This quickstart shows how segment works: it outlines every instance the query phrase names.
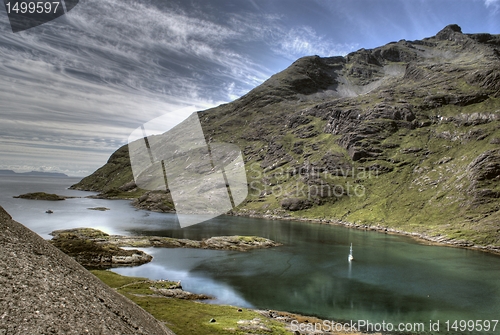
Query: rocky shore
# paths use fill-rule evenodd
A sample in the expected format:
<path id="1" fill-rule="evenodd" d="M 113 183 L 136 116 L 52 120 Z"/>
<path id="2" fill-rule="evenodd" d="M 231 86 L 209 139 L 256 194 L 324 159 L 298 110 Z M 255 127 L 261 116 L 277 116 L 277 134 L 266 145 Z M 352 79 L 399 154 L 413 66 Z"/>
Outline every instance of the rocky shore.
<path id="1" fill-rule="evenodd" d="M 293 216 L 288 212 L 278 210 L 271 213 L 262 213 L 250 210 L 243 209 L 226 214 L 228 215 L 257 218 L 275 220 L 292 220 L 342 226 L 348 228 L 381 232 L 381 233 L 408 236 L 422 243 L 472 249 L 500 255 L 500 246 L 490 245 L 479 245 L 467 240 L 457 239 L 450 238 L 444 235 L 430 235 L 425 233 L 411 232 L 377 224 L 373 225 L 359 224 L 337 219 L 310 218 Z M 156 212 L 170 212 L 175 213 L 175 210 L 165 210 L 157 205 L 163 203 L 159 199 L 166 201 L 170 199 L 168 194 L 159 195 L 154 192 L 148 192 L 140 199 L 129 199 L 134 207 L 138 209 Z M 194 246 L 190 245 L 192 241 L 186 240 L 179 240 L 166 243 L 168 244 L 174 243 L 174 247 L 192 247 L 196 248 L 201 246 Z M 143 247 L 156 246 L 154 239 L 150 244 L 142 245 L 132 245 L 135 247 Z M 113 197 L 109 197 L 104 194 L 100 194 L 102 199 L 113 199 Z M 233 243 L 225 243 L 228 248 Z M 119 199 L 127 199 L 123 197 Z M 275 246 L 271 244 L 269 247 Z M 207 248 L 212 248 L 208 245 Z M 153 199 L 151 195 L 154 194 Z M 216 241 L 214 240 L 208 243 Z"/>
<path id="2" fill-rule="evenodd" d="M 191 334 L 217 333 L 214 329 L 223 329 L 225 334 L 276 334 L 310 335 L 333 334 L 326 328 L 330 325 L 335 325 L 335 321 L 322 319 L 312 316 L 306 316 L 288 312 L 272 310 L 262 310 L 224 305 L 202 304 L 198 301 L 213 298 L 202 294 L 195 294 L 183 290 L 179 282 L 164 280 L 149 280 L 141 278 L 123 276 L 107 270 L 91 270 L 92 273 L 118 292 L 136 301 L 143 306 L 160 320 L 172 325 L 179 324 L 179 320 L 186 320 L 187 323 L 182 322 L 183 332 L 189 327 Z M 363 333 L 355 329 L 348 329 L 337 326 L 336 334 L 341 335 L 346 334 L 355 335 Z"/>
<path id="3" fill-rule="evenodd" d="M 391 234 L 411 237 L 421 243 L 426 244 L 438 245 L 469 249 L 482 251 L 500 255 L 500 247 L 492 245 L 477 245 L 470 241 L 453 239 L 443 235 L 432 236 L 424 233 L 410 232 L 389 227 L 385 227 L 380 225 L 374 225 L 358 224 L 341 220 L 329 219 L 306 218 L 302 217 L 294 217 L 290 215 L 280 215 L 275 213 L 271 214 L 264 214 L 256 212 L 233 212 L 228 215 L 267 219 L 270 220 L 291 220 L 309 222 L 321 224 L 334 225 L 342 226 L 347 228 L 374 231 L 387 234 Z"/>
<path id="4" fill-rule="evenodd" d="M 107 235 L 97 230 L 85 229 L 70 229 L 57 231 L 50 233 L 54 236 L 50 243 L 85 267 L 102 267 L 125 266 L 135 266 L 150 262 L 153 257 L 140 250 L 126 250 L 109 243 L 100 243 L 101 236 Z"/>
<path id="5" fill-rule="evenodd" d="M 338 326 L 336 321 L 323 319 L 313 316 L 307 316 L 299 314 L 282 311 L 270 310 L 257 310 L 257 312 L 266 318 L 272 319 L 284 324 L 286 329 L 295 335 L 325 335 L 334 333 L 338 335 L 356 335 L 367 334 L 355 329 L 351 329 L 346 326 L 342 327 L 343 323 L 338 321 Z M 373 332 L 372 335 L 380 335 L 380 332 Z M 255 325 L 258 320 L 253 320 Z M 331 329 L 335 329 L 335 332 Z"/>
<path id="6" fill-rule="evenodd" d="M 254 249 L 270 248 L 273 247 L 280 246 L 281 244 L 265 238 L 253 236 L 219 236 L 201 240 L 179 239 L 175 238 L 152 236 L 128 236 L 110 235 L 107 242 L 114 245 L 122 247 L 154 247 L 177 248 L 194 248 L 218 250 L 227 250 L 246 251 Z"/>
<path id="7" fill-rule="evenodd" d="M 217 325 L 222 322 L 247 333 L 273 333 L 274 321 L 282 323 L 286 329 L 291 330 L 291 321 L 296 320 L 300 322 L 317 322 L 316 318 L 275 311 L 255 311 L 237 307 L 202 304 L 188 300 L 212 299 L 207 295 L 191 293 L 183 290 L 180 282 L 143 280 L 132 279 L 125 283 L 108 286 L 87 271 L 73 259 L 63 253 L 38 235 L 15 221 L 0 206 L 0 253 L 6 257 L 0 258 L 0 293 L 4 302 L 0 325 L 0 334 L 109 334 L 137 335 L 146 334 L 175 334 L 164 325 L 186 327 L 184 323 L 177 321 L 187 313 L 193 316 L 194 325 L 190 324 L 193 329 L 207 329 L 207 325 Z M 86 229 L 85 234 L 97 239 L 107 235 L 96 230 Z M 133 300 L 149 311 L 158 313 L 156 319 L 129 299 Z M 219 319 L 227 315 L 230 310 L 233 314 L 231 321 Z M 176 300 L 194 305 L 184 305 L 179 309 Z M 108 271 L 96 271 L 114 276 L 123 277 Z M 206 317 L 197 321 L 200 312 Z M 169 308 L 169 314 L 163 311 Z M 204 334 L 203 330 L 195 333 Z M 163 297 L 168 299 L 157 299 Z"/>
<path id="8" fill-rule="evenodd" d="M 253 236 L 225 236 L 213 237 L 199 241 L 195 240 L 153 236 L 132 236 L 110 235 L 96 229 L 88 228 L 74 228 L 76 229 L 57 230 L 52 232 L 53 239 L 48 241 L 65 253 L 72 257 L 81 264 L 88 267 L 137 266 L 151 261 L 153 257 L 140 250 L 126 250 L 121 247 L 130 247 L 141 248 L 152 247 L 175 248 L 195 248 L 219 250 L 228 250 L 243 251 L 280 246 L 281 244 L 265 238 Z"/>
<path id="9" fill-rule="evenodd" d="M 181 285 L 180 281 L 178 282 L 171 282 L 163 280 L 159 281 L 147 281 L 151 284 L 148 288 L 154 293 L 161 296 L 172 298 L 182 299 L 189 300 L 205 300 L 214 299 L 210 295 L 192 293 L 184 290 Z"/>
<path id="10" fill-rule="evenodd" d="M 147 288 L 153 296 L 157 296 L 180 299 L 187 300 L 206 300 L 213 299 L 213 297 L 208 295 L 202 294 L 198 294 L 186 291 L 183 289 L 180 281 L 176 282 L 167 280 L 142 280 L 138 281 L 135 281 L 131 283 L 123 285 L 116 289 L 123 289 L 129 287 L 134 286 L 135 289 L 148 287 Z M 95 275 L 99 276 L 99 274 L 96 270 L 92 270 Z M 113 275 L 117 276 L 116 274 Z"/>
<path id="11" fill-rule="evenodd" d="M 254 236 L 223 236 L 213 237 L 199 241 L 198 240 L 182 239 L 166 237 L 152 236 L 132 236 L 110 235 L 99 230 L 91 228 L 74 228 L 76 229 L 56 230 L 50 234 L 55 237 L 51 240 L 53 241 L 76 238 L 92 242 L 101 245 L 112 245 L 118 247 L 139 247 L 143 248 L 150 247 L 179 248 L 195 248 L 219 250 L 228 250 L 245 251 L 280 246 L 281 244 L 266 238 Z"/>

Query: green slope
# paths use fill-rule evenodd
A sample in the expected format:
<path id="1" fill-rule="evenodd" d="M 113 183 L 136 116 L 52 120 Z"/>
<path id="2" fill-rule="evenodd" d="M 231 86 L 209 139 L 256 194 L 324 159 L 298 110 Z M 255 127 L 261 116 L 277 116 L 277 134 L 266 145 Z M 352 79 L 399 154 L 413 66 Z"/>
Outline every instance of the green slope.
<path id="1" fill-rule="evenodd" d="M 231 103 L 199 113 L 206 139 L 211 142 L 230 142 L 238 145 L 244 154 L 249 186 L 249 197 L 234 212 L 243 215 L 263 215 L 345 221 L 362 225 L 384 227 L 459 240 L 462 245 L 474 244 L 500 246 L 500 36 L 485 34 L 463 34 L 458 26 L 450 25 L 435 36 L 418 41 L 401 41 L 370 50 L 363 49 L 343 57 L 321 58 L 316 56 L 302 58 L 241 98 Z M 163 191 L 147 192 L 135 187 L 126 146 L 119 149 L 102 168 L 80 182 L 75 188 L 105 192 L 105 196 L 133 198 L 138 207 L 162 211 L 172 211 L 171 197 Z"/>

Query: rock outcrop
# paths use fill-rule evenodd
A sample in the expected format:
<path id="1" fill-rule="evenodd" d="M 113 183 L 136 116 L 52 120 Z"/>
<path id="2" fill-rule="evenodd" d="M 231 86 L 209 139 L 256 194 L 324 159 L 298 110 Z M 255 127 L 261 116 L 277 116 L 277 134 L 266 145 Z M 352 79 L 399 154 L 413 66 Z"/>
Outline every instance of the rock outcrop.
<path id="1" fill-rule="evenodd" d="M 108 235 L 97 230 L 89 229 L 70 229 L 57 231 L 51 233 L 54 237 L 49 242 L 60 250 L 74 259 L 83 266 L 90 267 L 102 267 L 135 266 L 150 262 L 153 257 L 140 250 L 125 250 L 116 245 L 108 243 L 101 243 L 102 238 Z"/>
<path id="2" fill-rule="evenodd" d="M 37 334 L 84 334 L 159 335 L 163 334 L 174 335 L 171 331 L 134 303 L 111 289 L 87 271 L 79 264 L 33 232 L 11 218 L 9 214 L 0 207 L 0 287 L 1 314 L 0 319 L 0 334 L 18 335 Z"/>
<path id="3" fill-rule="evenodd" d="M 124 250 L 119 247 L 137 247 L 190 248 L 195 248 L 219 250 L 232 250 L 243 251 L 280 246 L 281 244 L 266 238 L 253 236 L 220 236 L 204 239 L 200 241 L 196 240 L 154 236 L 131 236 L 109 235 L 99 230 L 90 228 L 74 228 L 76 229 L 58 230 L 51 232 L 54 237 L 50 242 L 81 263 L 86 261 L 95 265 L 104 257 L 110 261 L 118 256 L 125 256 L 138 258 L 144 254 L 146 258 L 151 256 L 145 254 L 141 251 L 135 250 Z M 115 262 L 106 265 L 118 265 L 121 263 Z M 149 257 L 147 261 L 152 260 Z"/>

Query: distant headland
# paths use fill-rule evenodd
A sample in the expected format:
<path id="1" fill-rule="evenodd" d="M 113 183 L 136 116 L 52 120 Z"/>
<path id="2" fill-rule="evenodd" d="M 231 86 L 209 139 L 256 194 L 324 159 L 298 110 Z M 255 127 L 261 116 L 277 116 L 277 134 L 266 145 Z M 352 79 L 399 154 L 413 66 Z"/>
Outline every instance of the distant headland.
<path id="1" fill-rule="evenodd" d="M 11 175 L 12 176 L 16 175 L 17 176 L 30 176 L 51 177 L 59 177 L 57 178 L 65 177 L 69 177 L 69 176 L 63 173 L 52 172 L 36 171 L 18 173 L 12 170 L 0 170 L 0 176 L 7 176 Z"/>

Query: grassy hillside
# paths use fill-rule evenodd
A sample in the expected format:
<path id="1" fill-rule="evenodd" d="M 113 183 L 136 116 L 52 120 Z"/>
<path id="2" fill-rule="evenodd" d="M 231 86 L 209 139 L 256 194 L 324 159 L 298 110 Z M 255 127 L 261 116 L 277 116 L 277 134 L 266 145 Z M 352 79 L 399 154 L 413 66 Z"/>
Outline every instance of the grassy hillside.
<path id="1" fill-rule="evenodd" d="M 362 49 L 343 57 L 322 58 L 315 56 L 302 58 L 241 98 L 231 103 L 198 113 L 207 142 L 227 142 L 237 144 L 243 151 L 248 178 L 249 196 L 234 212 L 238 214 L 339 220 L 369 226 L 375 226 L 457 240 L 463 245 L 471 244 L 500 246 L 500 36 L 485 34 L 463 34 L 458 26 L 450 25 L 435 36 L 418 41 L 399 41 L 371 50 Z M 105 192 L 103 196 L 133 198 L 138 207 L 162 211 L 173 211 L 170 195 L 160 190 L 151 192 L 135 188 L 126 146 L 119 149 L 102 168 L 80 182 L 75 188 Z"/>
<path id="2" fill-rule="evenodd" d="M 265 317 L 256 311 L 223 305 L 207 304 L 196 301 L 163 297 L 153 291 L 151 287 L 164 288 L 175 282 L 151 282 L 144 278 L 124 277 L 109 271 L 95 270 L 91 272 L 105 283 L 137 304 L 150 313 L 158 320 L 164 322 L 178 335 L 207 334 L 239 335 L 268 333 L 277 334 L 292 334 L 286 330 L 285 324 Z"/>

